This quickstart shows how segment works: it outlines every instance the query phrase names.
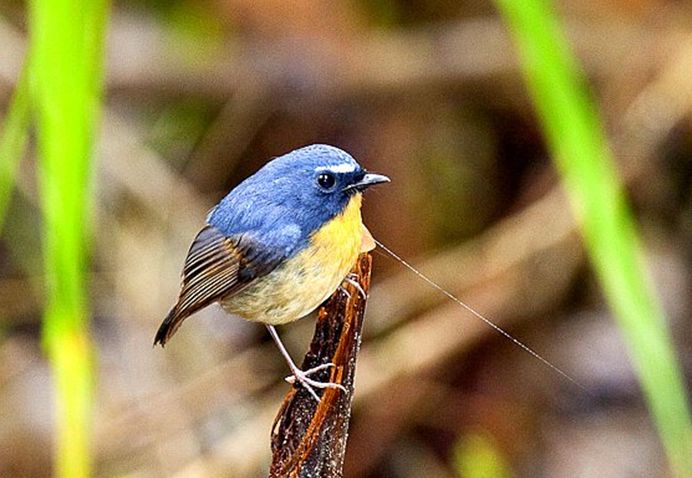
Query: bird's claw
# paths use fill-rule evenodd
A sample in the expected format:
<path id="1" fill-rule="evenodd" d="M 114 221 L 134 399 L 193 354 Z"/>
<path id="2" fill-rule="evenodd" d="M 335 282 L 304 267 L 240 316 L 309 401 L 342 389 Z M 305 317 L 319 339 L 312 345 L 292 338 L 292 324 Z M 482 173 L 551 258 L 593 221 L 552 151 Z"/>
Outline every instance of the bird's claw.
<path id="1" fill-rule="evenodd" d="M 367 294 L 357 280 L 357 275 L 353 273 L 349 273 L 344 279 L 344 281 L 352 285 L 359 293 L 364 300 L 367 299 Z M 350 299 L 350 294 L 344 289 L 343 290 L 348 294 Z"/>
<path id="2" fill-rule="evenodd" d="M 294 370 L 292 375 L 285 377 L 285 381 L 291 384 L 295 384 L 297 382 L 309 392 L 318 403 L 320 402 L 320 398 L 315 391 L 314 388 L 322 389 L 331 388 L 342 390 L 343 392 L 347 392 L 346 388 L 340 384 L 329 382 L 321 382 L 310 378 L 309 375 L 336 366 L 332 363 L 326 363 L 304 371 L 299 369 Z"/>

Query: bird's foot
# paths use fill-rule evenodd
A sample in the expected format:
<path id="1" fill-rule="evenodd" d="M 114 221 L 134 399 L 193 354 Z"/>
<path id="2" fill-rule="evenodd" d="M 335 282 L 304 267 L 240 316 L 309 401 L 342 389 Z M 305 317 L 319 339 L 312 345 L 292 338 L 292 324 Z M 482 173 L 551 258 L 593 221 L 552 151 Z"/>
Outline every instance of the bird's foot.
<path id="1" fill-rule="evenodd" d="M 359 293 L 364 300 L 368 298 L 366 293 L 357 280 L 357 275 L 353 273 L 349 273 L 344 279 L 344 281 L 352 285 Z M 350 298 L 350 294 L 342 286 L 342 289 Z"/>
<path id="2" fill-rule="evenodd" d="M 310 378 L 309 375 L 336 366 L 332 363 L 327 363 L 309 369 L 304 371 L 297 368 L 293 370 L 293 374 L 285 378 L 285 381 L 291 384 L 300 383 L 315 399 L 319 404 L 320 398 L 314 389 L 316 388 L 320 389 L 331 388 L 339 389 L 346 393 L 346 388 L 340 384 L 329 382 L 321 382 Z"/>

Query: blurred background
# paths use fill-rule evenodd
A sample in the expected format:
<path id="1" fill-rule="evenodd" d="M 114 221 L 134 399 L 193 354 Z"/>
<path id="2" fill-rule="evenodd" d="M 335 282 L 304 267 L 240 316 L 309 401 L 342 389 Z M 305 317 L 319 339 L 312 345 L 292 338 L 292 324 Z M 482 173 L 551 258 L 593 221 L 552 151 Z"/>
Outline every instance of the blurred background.
<path id="1" fill-rule="evenodd" d="M 486 1 L 387 0 L 369 1 L 132 0 L 112 3 L 107 30 L 103 109 L 94 146 L 91 257 L 88 280 L 95 377 L 92 445 L 95 476 L 260 477 L 268 473 L 270 426 L 287 389 L 285 364 L 262 327 L 226 315 L 215 305 L 189 320 L 166 349 L 152 349 L 153 334 L 176 297 L 184 254 L 210 208 L 232 187 L 273 157 L 310 143 L 329 143 L 347 150 L 368 169 L 389 175 L 393 182 L 366 194 L 364 220 L 374 236 L 584 385 L 581 391 L 378 251 L 374 251 L 374 275 L 358 372 L 345 475 L 349 477 L 668 477 L 664 451 L 648 412 L 620 332 L 596 280 L 527 91 L 512 40 L 493 3 Z M 689 386 L 692 364 L 692 3 L 668 0 L 565 0 L 555 3 L 567 37 L 587 77 L 636 216 L 653 282 L 665 309 L 676 352 Z M 45 291 L 41 249 L 41 211 L 35 142 L 30 139 L 16 175 L 0 238 L 0 476 L 50 476 L 53 468 L 53 385 L 41 338 Z M 0 111 L 7 113 L 27 50 L 27 11 L 23 1 L 0 1 Z M 302 358 L 313 330 L 313 320 L 308 318 L 279 330 L 293 355 Z"/>

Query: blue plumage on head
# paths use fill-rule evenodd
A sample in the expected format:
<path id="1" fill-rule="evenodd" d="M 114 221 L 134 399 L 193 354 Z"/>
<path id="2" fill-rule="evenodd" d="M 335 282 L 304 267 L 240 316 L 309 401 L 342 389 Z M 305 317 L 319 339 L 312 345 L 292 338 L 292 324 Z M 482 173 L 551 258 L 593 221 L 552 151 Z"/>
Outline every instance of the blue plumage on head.
<path id="1" fill-rule="evenodd" d="M 254 234 L 262 234 L 261 241 L 274 243 L 280 247 L 284 247 L 289 255 L 306 246 L 311 234 L 344 210 L 355 190 L 344 190 L 355 178 L 364 175 L 362 167 L 345 151 L 329 145 L 315 144 L 298 149 L 272 160 L 242 182 L 220 201 L 209 215 L 208 222 L 228 236 L 245 233 L 252 230 Z"/>

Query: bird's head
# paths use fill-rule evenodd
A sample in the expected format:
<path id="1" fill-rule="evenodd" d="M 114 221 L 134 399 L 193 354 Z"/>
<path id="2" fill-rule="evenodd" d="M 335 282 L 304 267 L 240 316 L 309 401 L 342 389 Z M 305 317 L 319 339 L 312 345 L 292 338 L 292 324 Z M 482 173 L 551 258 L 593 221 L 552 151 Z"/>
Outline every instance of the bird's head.
<path id="1" fill-rule="evenodd" d="M 343 150 L 329 145 L 316 144 L 294 150 L 269 162 L 254 174 L 241 183 L 226 199 L 234 203 L 243 202 L 257 205 L 260 210 L 270 211 L 272 206 L 276 206 L 284 212 L 290 211 L 297 223 L 303 223 L 307 229 L 315 229 L 344 210 L 353 197 L 359 195 L 370 186 L 391 181 L 386 176 L 368 172 L 357 163 L 353 157 Z"/>
<path id="2" fill-rule="evenodd" d="M 211 216 L 212 221 L 227 232 L 288 220 L 300 226 L 305 234 L 316 229 L 345 210 L 350 201 L 370 186 L 390 181 L 386 176 L 368 172 L 357 163 L 351 155 L 341 149 L 327 145 L 317 144 L 300 148 L 270 161 L 254 174 L 242 182 L 222 200 Z M 242 227 L 237 221 L 242 217 Z"/>

